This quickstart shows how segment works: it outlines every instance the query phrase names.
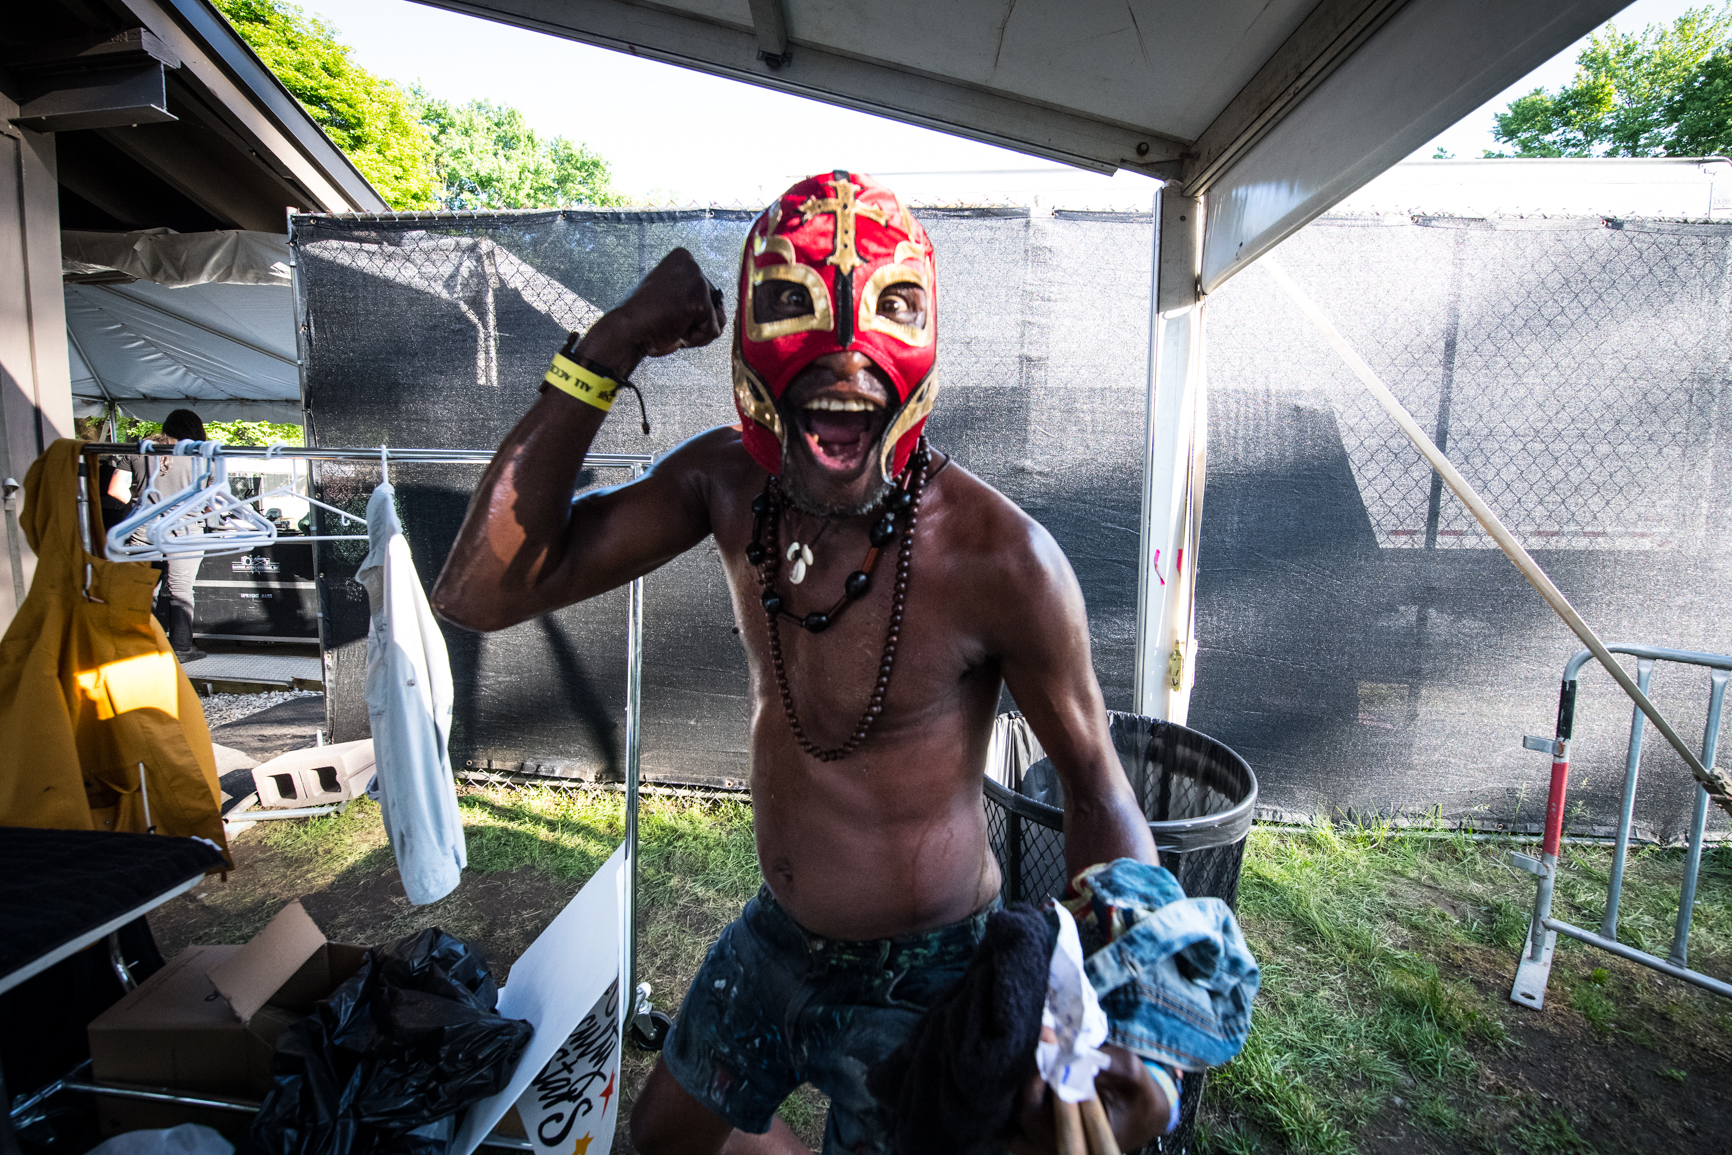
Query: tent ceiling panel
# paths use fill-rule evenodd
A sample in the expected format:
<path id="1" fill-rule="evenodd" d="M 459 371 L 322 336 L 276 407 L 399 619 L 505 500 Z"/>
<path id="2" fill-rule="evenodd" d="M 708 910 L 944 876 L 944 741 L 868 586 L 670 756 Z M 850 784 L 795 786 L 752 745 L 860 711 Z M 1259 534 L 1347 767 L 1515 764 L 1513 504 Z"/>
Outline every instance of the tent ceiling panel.
<path id="1" fill-rule="evenodd" d="M 943 4 L 904 0 L 869 5 L 796 2 L 786 7 L 790 42 L 866 59 L 1184 141 L 1195 139 L 1305 17 L 1314 0 L 1224 0 L 1204 5 L 1185 0 L 1135 0 L 1129 4 L 1077 3 L 1072 0 L 958 0 Z"/>
<path id="2" fill-rule="evenodd" d="M 1208 195 L 1212 237 L 1203 282 L 1215 285 L 1624 6 L 1627 0 L 1257 0 L 1085 2 L 1058 0 L 882 0 L 870 5 L 827 0 L 419 0 L 430 5 L 493 19 L 948 131 L 1100 171 L 1126 168 L 1185 183 L 1187 193 Z M 784 33 L 789 57 L 763 58 Z"/>
<path id="3" fill-rule="evenodd" d="M 790 60 L 776 68 L 759 58 L 760 46 L 747 0 L 683 0 L 653 6 L 620 0 L 422 0 L 436 6 L 539 30 L 949 131 L 1102 171 L 1125 167 L 1159 176 L 1179 176 L 1178 159 L 1309 13 L 1312 0 L 1228 0 L 1203 6 L 1176 0 L 1137 0 L 1128 4 L 1068 4 L 1058 0 L 961 0 L 939 5 L 900 0 L 865 6 L 823 0 L 787 0 L 784 5 Z M 1358 7 L 1378 0 L 1349 0 Z"/>
<path id="4" fill-rule="evenodd" d="M 300 396 L 291 289 L 277 285 L 202 284 L 176 289 L 142 281 L 129 284 L 68 284 L 65 289 L 68 336 L 74 363 L 73 392 L 84 408 L 110 400 L 138 416 L 159 419 L 167 410 L 186 405 L 208 420 L 300 421 Z"/>
<path id="5" fill-rule="evenodd" d="M 1333 72 L 1209 188 L 1201 286 L 1206 293 L 1432 138 L 1622 8 L 1626 0 L 1532 0 L 1518 5 L 1499 0 L 1432 0 L 1406 5 Z"/>

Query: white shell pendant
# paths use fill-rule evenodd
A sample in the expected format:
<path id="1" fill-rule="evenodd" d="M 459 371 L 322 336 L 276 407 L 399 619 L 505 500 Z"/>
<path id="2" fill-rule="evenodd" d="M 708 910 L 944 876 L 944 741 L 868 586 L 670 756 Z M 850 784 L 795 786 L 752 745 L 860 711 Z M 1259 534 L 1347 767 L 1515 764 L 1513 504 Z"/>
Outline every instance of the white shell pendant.
<path id="1" fill-rule="evenodd" d="M 808 566 L 813 565 L 814 558 L 810 547 L 794 540 L 789 546 L 785 555 L 793 564 L 790 570 L 789 579 L 791 584 L 797 585 L 803 582 Z"/>

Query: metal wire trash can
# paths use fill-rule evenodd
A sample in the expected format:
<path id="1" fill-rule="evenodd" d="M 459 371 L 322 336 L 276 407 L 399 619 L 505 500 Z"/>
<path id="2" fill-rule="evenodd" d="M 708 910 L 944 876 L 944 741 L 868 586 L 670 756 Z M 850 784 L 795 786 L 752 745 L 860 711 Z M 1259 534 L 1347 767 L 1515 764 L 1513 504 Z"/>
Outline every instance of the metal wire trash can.
<path id="1" fill-rule="evenodd" d="M 1131 714 L 1108 712 L 1112 741 L 1149 824 L 1164 867 L 1171 870 L 1189 897 L 1217 897 L 1235 908 L 1245 841 L 1257 796 L 1256 777 L 1244 759 L 1224 744 L 1184 726 Z M 990 844 L 1004 876 L 1004 900 L 1037 902 L 1062 893 L 1067 881 L 1064 853 L 1062 784 L 1038 740 L 1019 712 L 997 717 L 986 763 L 985 804 Z M 1180 1127 L 1143 1149 L 1144 1155 L 1174 1155 L 1189 1150 L 1206 1077 L 1192 1073 L 1183 1080 Z"/>

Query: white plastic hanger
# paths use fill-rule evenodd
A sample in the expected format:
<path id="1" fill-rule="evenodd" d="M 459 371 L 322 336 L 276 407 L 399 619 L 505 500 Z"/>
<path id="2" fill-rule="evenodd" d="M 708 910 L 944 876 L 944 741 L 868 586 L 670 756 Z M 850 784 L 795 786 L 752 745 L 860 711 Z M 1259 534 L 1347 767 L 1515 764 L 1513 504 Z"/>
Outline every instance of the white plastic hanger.
<path id="1" fill-rule="evenodd" d="M 366 527 L 365 519 L 312 497 L 310 493 L 302 494 L 295 488 L 298 477 L 295 471 L 295 462 L 290 458 L 291 474 L 291 483 L 247 500 L 248 504 L 258 505 L 268 499 L 281 496 L 290 496 L 333 514 L 343 521 Z M 350 535 L 297 535 L 292 539 L 293 543 L 321 541 L 339 541 L 370 540 L 366 534 Z M 264 456 L 270 458 L 279 456 L 278 451 L 285 446 L 280 443 L 267 447 Z M 309 491 L 311 485 L 309 476 Z"/>
<path id="2" fill-rule="evenodd" d="M 238 553 L 274 543 L 277 537 L 276 526 L 250 504 L 234 497 L 228 487 L 225 459 L 216 455 L 217 442 L 182 441 L 176 443 L 175 456 L 199 456 L 204 464 L 188 487 L 164 500 L 155 482 L 161 471 L 153 471 L 141 500 L 146 507 L 114 526 L 105 537 L 108 559 L 122 561 L 168 560 L 183 557 Z M 203 533 L 175 532 L 202 525 Z"/>

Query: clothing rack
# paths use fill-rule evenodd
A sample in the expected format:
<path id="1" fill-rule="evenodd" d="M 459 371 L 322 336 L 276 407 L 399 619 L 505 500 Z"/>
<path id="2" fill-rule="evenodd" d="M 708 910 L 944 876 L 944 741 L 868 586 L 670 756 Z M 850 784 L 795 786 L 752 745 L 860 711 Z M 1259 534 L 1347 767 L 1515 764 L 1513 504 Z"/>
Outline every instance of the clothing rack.
<path id="1" fill-rule="evenodd" d="M 625 729 L 626 860 L 627 874 L 623 936 L 624 970 L 633 998 L 627 1022 L 644 1039 L 656 1039 L 659 1032 L 651 1017 L 650 986 L 637 980 L 636 917 L 638 882 L 638 819 L 640 784 L 643 611 L 643 577 L 629 582 L 627 624 L 627 691 Z M 486 464 L 492 460 L 495 450 L 373 447 L 306 447 L 277 444 L 269 446 L 217 446 L 214 455 L 235 458 L 378 462 L 388 482 L 390 464 L 419 465 Z M 89 516 L 82 520 L 86 534 L 95 538 L 98 557 L 102 538 L 95 458 L 104 455 L 175 456 L 177 447 L 146 441 L 134 443 L 85 443 L 81 452 L 88 468 Z M 591 453 L 584 458 L 583 468 L 628 470 L 634 480 L 654 461 L 651 454 Z"/>
<path id="2" fill-rule="evenodd" d="M 310 447 L 274 444 L 267 446 L 219 445 L 214 452 L 216 456 L 256 459 L 343 460 L 393 462 L 404 464 L 487 464 L 496 452 L 490 449 L 394 448 L 384 445 L 373 447 Z M 86 442 L 82 450 L 84 454 L 145 456 L 175 456 L 175 448 L 150 441 L 123 443 Z M 642 468 L 654 461 L 651 454 L 592 453 L 584 458 L 585 468 Z"/>

